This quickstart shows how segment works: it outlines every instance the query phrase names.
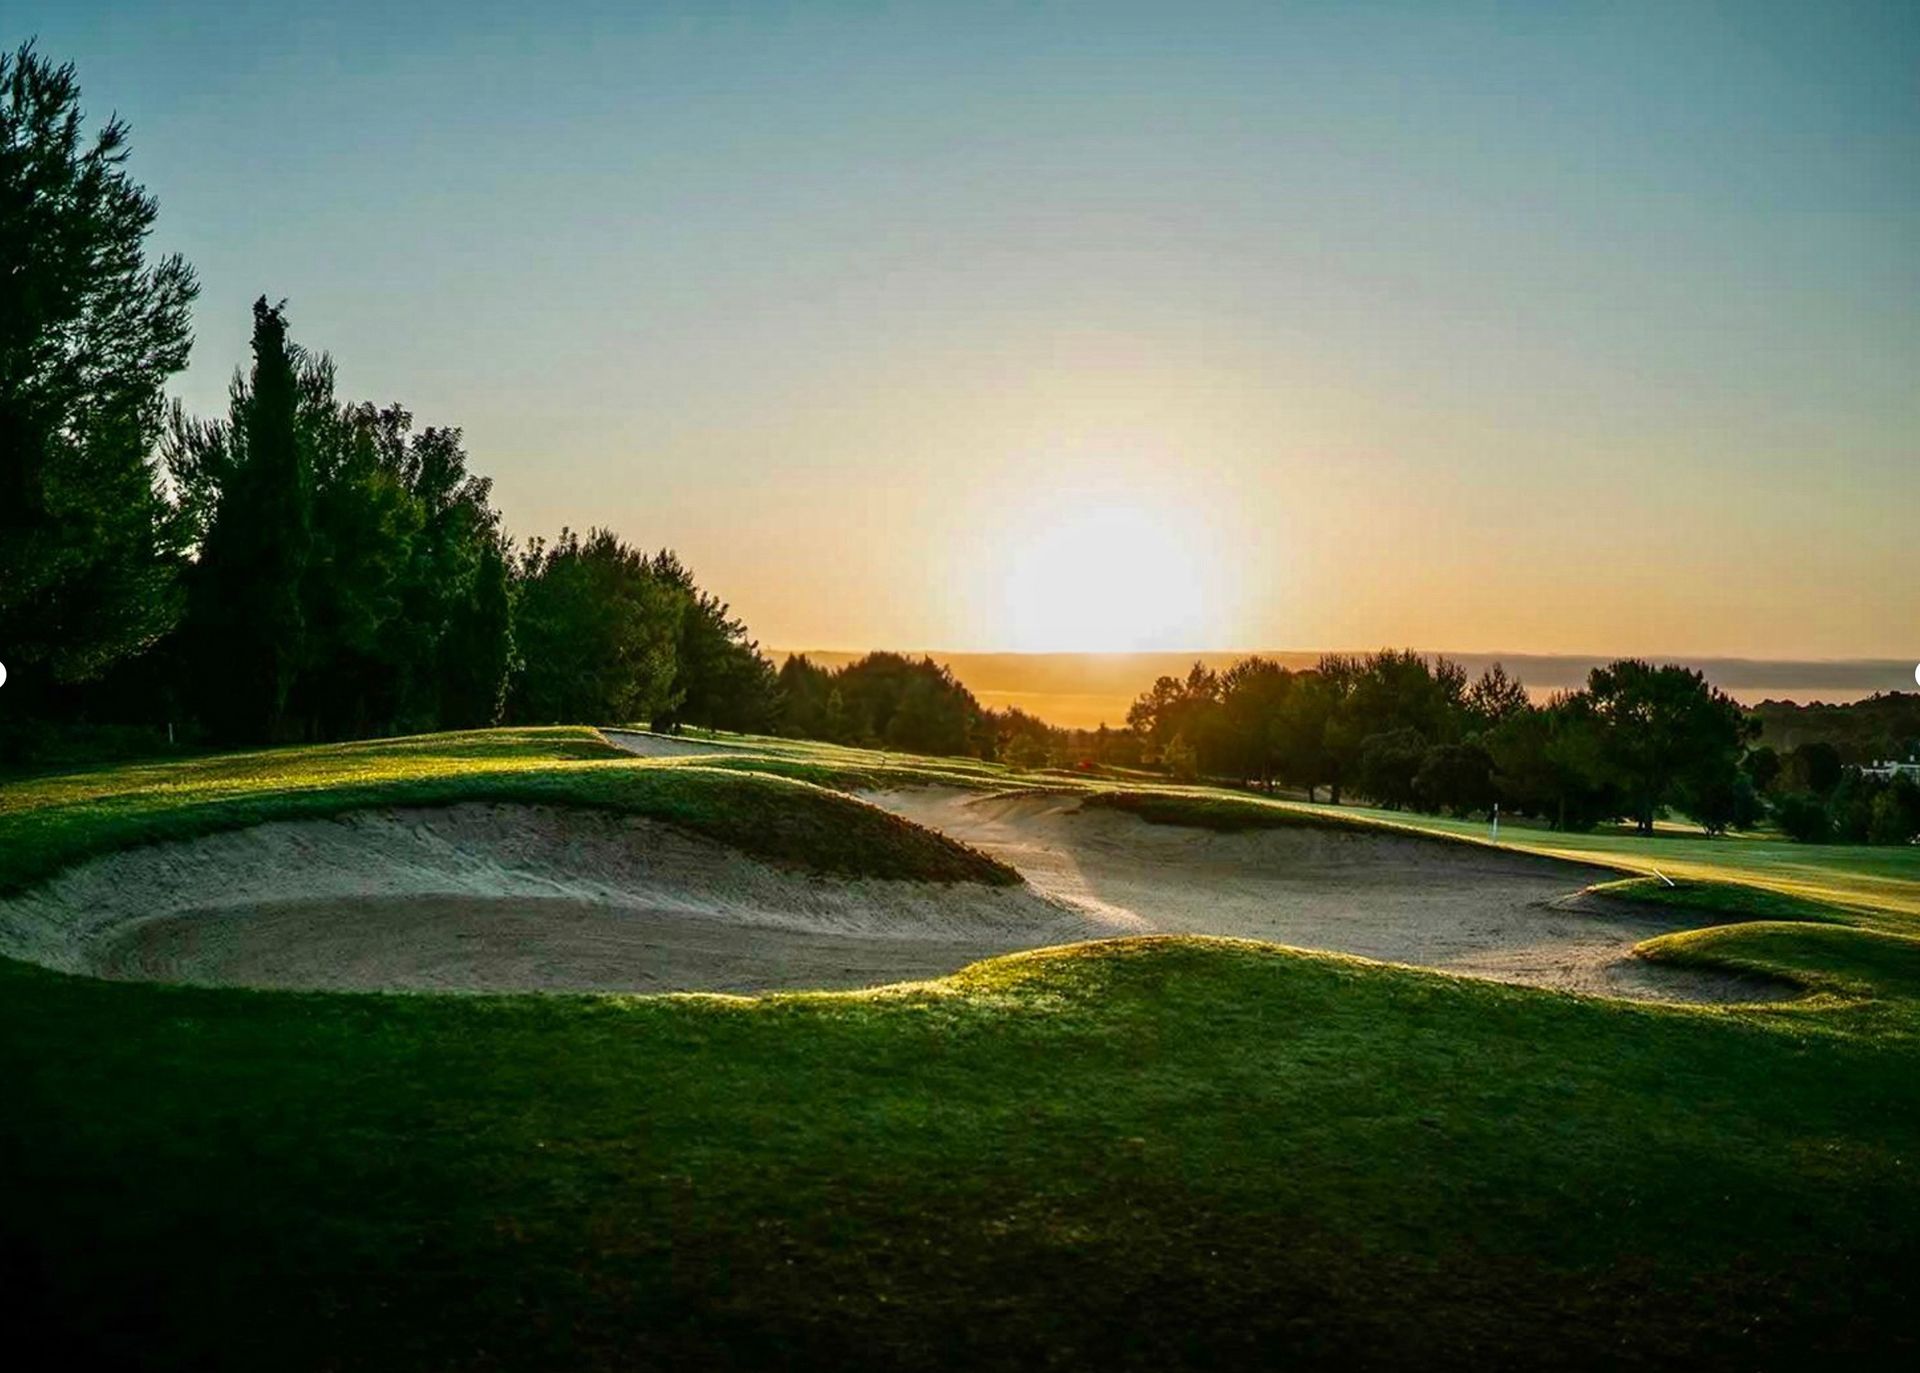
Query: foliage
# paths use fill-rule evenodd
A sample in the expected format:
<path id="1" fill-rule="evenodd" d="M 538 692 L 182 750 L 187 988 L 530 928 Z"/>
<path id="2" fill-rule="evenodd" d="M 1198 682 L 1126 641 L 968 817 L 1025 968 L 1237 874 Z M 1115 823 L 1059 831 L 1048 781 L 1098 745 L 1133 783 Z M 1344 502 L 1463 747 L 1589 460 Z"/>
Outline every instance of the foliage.
<path id="1" fill-rule="evenodd" d="M 517 634 L 525 666 L 513 686 L 509 716 L 518 723 L 558 723 L 650 720 L 677 707 L 675 650 L 688 602 L 679 589 L 656 575 L 647 556 L 621 541 L 612 530 L 594 529 L 584 537 L 567 529 L 551 544 L 535 539 L 522 553 L 517 570 Z"/>
<path id="2" fill-rule="evenodd" d="M 1877 761 L 1920 758 L 1920 692 L 1883 692 L 1850 704 L 1806 703 L 1765 700 L 1751 711 L 1760 726 L 1762 742 L 1783 755 L 1808 744 L 1822 743 L 1832 748 L 1840 761 L 1858 765 Z"/>
<path id="3" fill-rule="evenodd" d="M 677 728 L 681 722 L 705 728 L 750 731 L 771 728 L 779 709 L 779 687 L 771 664 L 724 601 L 698 587 L 692 574 L 670 550 L 660 550 L 649 565 L 653 578 L 677 590 L 683 604 L 675 645 L 673 679 L 667 695 L 669 707 L 654 714 L 654 728 Z"/>
<path id="4" fill-rule="evenodd" d="M 154 644 L 179 614 L 176 537 L 149 458 L 163 414 L 161 387 L 187 363 L 195 277 L 178 255 L 149 261 L 145 246 L 158 205 L 127 173 L 128 128 L 115 118 L 84 139 L 75 69 L 47 62 L 28 45 L 0 57 L 0 377 L 0 637 L 9 667 L 9 716 L 54 710 L 65 687 L 97 678 L 116 662 Z"/>
<path id="5" fill-rule="evenodd" d="M 913 660 L 895 653 L 873 653 L 830 673 L 798 654 L 785 663 L 777 677 L 784 697 L 784 726 L 791 735 L 941 756 L 992 756 L 998 746 L 999 725 L 946 667 L 928 658 Z"/>
<path id="6" fill-rule="evenodd" d="M 1620 788 L 1629 813 L 1644 832 L 1650 832 L 1659 810 L 1690 792 L 1697 796 L 1730 784 L 1748 728 L 1743 712 L 1733 700 L 1709 686 L 1701 673 L 1673 665 L 1656 666 L 1631 658 L 1592 670 L 1587 693 L 1600 729 L 1603 763 Z"/>
<path id="7" fill-rule="evenodd" d="M 1412 805 L 1415 799 L 1415 778 L 1420 772 L 1428 748 L 1420 730 L 1403 726 L 1366 736 L 1361 745 L 1356 785 L 1377 804 L 1389 810 L 1398 810 Z"/>
<path id="8" fill-rule="evenodd" d="M 193 596 L 183 638 L 192 698 L 210 733 L 225 739 L 334 738 L 497 721 L 514 656 L 509 566 L 486 479 L 469 474 L 459 429 L 429 427 L 414 433 L 412 416 L 401 407 L 343 403 L 336 399 L 332 361 L 291 345 L 281 308 L 255 304 L 255 367 L 251 379 L 235 378 L 227 421 L 198 421 L 174 412 L 165 453 L 184 521 L 201 543 L 189 575 Z"/>

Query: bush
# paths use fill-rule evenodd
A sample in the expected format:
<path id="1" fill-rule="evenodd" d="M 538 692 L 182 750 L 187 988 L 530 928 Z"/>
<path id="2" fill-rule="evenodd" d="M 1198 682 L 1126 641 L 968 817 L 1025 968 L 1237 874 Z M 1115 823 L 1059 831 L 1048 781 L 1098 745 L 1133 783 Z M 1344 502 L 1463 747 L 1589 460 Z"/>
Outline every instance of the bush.
<path id="1" fill-rule="evenodd" d="M 1410 727 L 1365 737 L 1360 748 L 1358 781 L 1360 789 L 1379 805 L 1389 809 L 1403 809 L 1416 800 L 1415 780 L 1427 755 L 1426 741 L 1418 731 Z"/>
<path id="2" fill-rule="evenodd" d="M 1496 800 L 1492 759 L 1477 741 L 1461 744 L 1442 744 L 1427 750 L 1413 788 L 1422 809 L 1449 810 L 1458 816 L 1489 811 Z"/>
<path id="3" fill-rule="evenodd" d="M 1807 793 L 1792 793 L 1780 798 L 1775 804 L 1774 811 L 1776 820 L 1782 831 L 1795 840 L 1812 843 L 1827 842 L 1831 836 L 1831 826 L 1825 806 L 1817 797 Z"/>

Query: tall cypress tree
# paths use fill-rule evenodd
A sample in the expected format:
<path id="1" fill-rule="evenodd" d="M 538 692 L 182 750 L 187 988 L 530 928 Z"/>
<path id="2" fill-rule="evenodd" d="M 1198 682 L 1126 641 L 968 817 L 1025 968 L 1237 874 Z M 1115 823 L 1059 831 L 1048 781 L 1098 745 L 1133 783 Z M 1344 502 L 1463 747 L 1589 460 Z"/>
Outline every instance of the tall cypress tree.
<path id="1" fill-rule="evenodd" d="M 301 733 L 287 707 L 306 652 L 302 589 L 311 543 L 312 464 L 298 427 L 297 361 L 281 306 L 269 306 L 263 296 L 254 304 L 253 367 L 250 386 L 236 385 L 231 470 L 203 543 L 193 585 L 194 653 L 205 721 L 215 735 L 229 740 L 282 741 Z"/>

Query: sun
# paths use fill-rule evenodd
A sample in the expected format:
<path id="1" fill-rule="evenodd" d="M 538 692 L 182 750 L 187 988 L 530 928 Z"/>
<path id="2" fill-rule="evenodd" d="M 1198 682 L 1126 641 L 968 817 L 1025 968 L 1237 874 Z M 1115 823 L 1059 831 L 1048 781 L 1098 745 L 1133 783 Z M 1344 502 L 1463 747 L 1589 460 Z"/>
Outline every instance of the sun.
<path id="1" fill-rule="evenodd" d="M 1002 621 L 1012 648 L 1021 651 L 1102 652 L 1199 648 L 1217 641 L 1223 610 L 1220 578 L 1210 541 L 1198 523 L 1177 509 L 1157 511 L 1140 506 L 1108 505 L 1054 512 L 1022 533 L 1003 556 Z"/>

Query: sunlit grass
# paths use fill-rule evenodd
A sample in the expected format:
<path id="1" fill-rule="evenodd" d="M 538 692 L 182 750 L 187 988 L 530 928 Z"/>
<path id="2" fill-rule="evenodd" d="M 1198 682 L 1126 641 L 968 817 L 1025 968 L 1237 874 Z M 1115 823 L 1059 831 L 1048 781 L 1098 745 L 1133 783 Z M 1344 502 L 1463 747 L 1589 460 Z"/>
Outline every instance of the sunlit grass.
<path id="1" fill-rule="evenodd" d="M 135 844 L 174 840 L 276 820 L 325 817 L 364 807 L 431 806 L 484 802 L 598 807 L 657 819 L 779 863 L 837 875 L 1010 883 L 1018 880 L 1011 870 L 969 848 L 829 791 L 761 771 L 666 765 L 630 757 L 585 728 L 486 731 L 350 744 L 297 747 L 33 779 L 8 788 L 0 813 L 0 891 L 16 890 L 88 857 Z"/>
<path id="2" fill-rule="evenodd" d="M 1913 1330 L 1904 1275 L 1920 1262 L 1920 942 L 1835 922 L 1886 919 L 1771 885 L 1710 886 L 1681 880 L 1615 888 L 1696 916 L 1708 927 L 1650 942 L 1647 956 L 1795 981 L 1807 996 L 1761 1007 L 1663 1007 L 1572 996 L 1233 940 L 1149 937 L 996 958 L 927 984 L 764 997 L 444 997 L 267 993 L 95 982 L 1 961 L 0 1267 L 68 1365 L 171 1368 L 740 1367 L 1724 1366 L 1898 1359 Z M 1068 779 L 824 746 L 745 740 L 732 756 L 647 762 L 607 751 L 590 731 L 503 731 L 211 758 L 32 780 L 0 802 L 0 883 L 21 883 L 69 857 L 211 824 L 471 797 L 630 807 L 748 847 L 774 835 L 822 869 L 934 861 L 871 809 L 802 782 L 1073 786 Z M 1112 802 L 1166 823 L 1372 823 L 1381 817 L 1286 806 L 1213 789 L 1145 787 Z M 1850 876 L 1824 851 L 1828 886 Z"/>

